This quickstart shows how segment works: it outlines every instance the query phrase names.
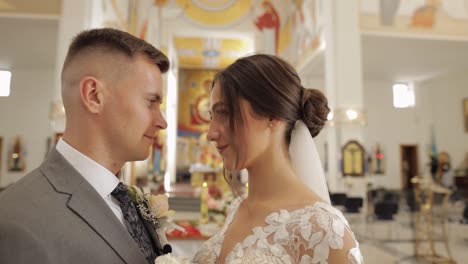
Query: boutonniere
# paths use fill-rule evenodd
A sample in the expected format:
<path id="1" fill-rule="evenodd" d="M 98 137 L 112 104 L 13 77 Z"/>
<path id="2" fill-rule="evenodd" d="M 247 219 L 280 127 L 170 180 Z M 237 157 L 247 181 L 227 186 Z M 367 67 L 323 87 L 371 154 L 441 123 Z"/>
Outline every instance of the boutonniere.
<path id="1" fill-rule="evenodd" d="M 169 210 L 168 199 L 167 195 L 153 195 L 149 193 L 144 193 L 142 189 L 136 186 L 128 186 L 128 192 L 133 202 L 139 211 L 141 216 L 152 224 L 163 248 L 164 255 L 161 256 L 156 259 L 156 263 L 182 263 L 180 264 L 190 263 L 184 258 L 174 257 L 167 253 L 172 251 L 167 240 L 165 233 L 170 230 L 177 229 L 186 232 L 183 228 L 169 221 L 169 216 L 175 215 L 175 211 Z M 169 246 L 169 250 L 166 250 L 166 246 Z"/>
<path id="2" fill-rule="evenodd" d="M 134 203 L 140 212 L 141 216 L 152 224 L 156 230 L 163 229 L 163 231 L 172 227 L 172 224 L 168 221 L 168 217 L 174 215 L 175 211 L 169 209 L 168 201 L 168 197 L 164 194 L 160 195 L 153 195 L 149 193 L 144 193 L 139 187 L 133 186 L 129 186 L 128 191 L 131 198 Z"/>
<path id="3" fill-rule="evenodd" d="M 193 263 L 189 261 L 186 257 L 174 256 L 171 254 L 166 254 L 156 258 L 155 263 L 156 264 L 190 264 Z"/>

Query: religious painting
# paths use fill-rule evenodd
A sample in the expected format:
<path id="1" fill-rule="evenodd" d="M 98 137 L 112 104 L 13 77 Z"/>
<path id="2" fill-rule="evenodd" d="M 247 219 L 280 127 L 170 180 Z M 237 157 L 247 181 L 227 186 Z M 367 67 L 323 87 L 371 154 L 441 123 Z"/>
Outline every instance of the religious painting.
<path id="1" fill-rule="evenodd" d="M 385 174 L 385 164 L 384 155 L 381 147 L 379 143 L 377 143 L 373 152 L 371 163 L 371 167 L 370 172 L 376 175 L 380 175 Z"/>
<path id="2" fill-rule="evenodd" d="M 20 137 L 16 137 L 13 142 L 9 148 L 8 155 L 8 171 L 15 172 L 20 172 L 24 171 L 25 167 L 25 154 L 24 147 L 22 141 Z"/>
<path id="3" fill-rule="evenodd" d="M 289 60 L 289 52 L 293 49 L 291 44 L 293 36 L 296 34 L 295 29 L 294 19 L 296 8 L 291 8 L 291 4 L 289 1 L 273 0 L 264 0 L 260 1 L 257 1 L 253 8 L 253 23 L 256 29 L 256 38 L 259 44 L 256 51 L 268 54 L 281 55 Z"/>
<path id="4" fill-rule="evenodd" d="M 215 69 L 224 68 L 232 64 L 235 60 L 252 52 L 254 44 L 251 38 L 227 38 L 205 37 L 185 37 L 179 36 L 174 38 L 174 45 L 178 55 L 177 59 L 181 68 L 192 68 Z"/>
<path id="5" fill-rule="evenodd" d="M 436 21 L 436 13 L 437 11 L 440 7 L 440 1 L 436 0 L 426 0 L 423 4 L 417 7 L 412 13 L 410 27 L 418 28 L 427 28 L 431 29 L 433 28 Z"/>
<path id="6" fill-rule="evenodd" d="M 365 166 L 365 151 L 362 145 L 355 140 L 351 140 L 344 145 L 342 149 L 342 168 L 343 176 L 364 176 Z"/>
<path id="7" fill-rule="evenodd" d="M 109 27 L 129 32 L 129 16 L 132 12 L 132 5 L 130 0 L 101 0 L 102 12 L 102 18 L 99 24 L 100 24 L 104 27 Z"/>
<path id="8" fill-rule="evenodd" d="M 179 135 L 184 136 L 186 135 L 195 137 L 199 137 L 200 135 L 208 130 L 208 125 L 210 120 L 209 115 L 209 101 L 213 79 L 217 71 L 211 70 L 181 70 L 180 72 L 178 110 L 178 125 Z"/>
<path id="9" fill-rule="evenodd" d="M 323 0 L 295 0 L 296 7 L 290 18 L 292 22 L 291 39 L 291 43 L 288 49 L 284 51 L 281 55 L 285 57 L 297 67 L 299 67 L 304 64 L 304 61 L 311 57 L 323 47 L 324 40 L 323 39 L 324 18 L 323 11 Z"/>
<path id="10" fill-rule="evenodd" d="M 215 1 L 211 0 L 199 0 L 195 1 L 191 0 L 176 0 L 177 6 L 181 8 L 183 12 L 182 15 L 185 20 L 195 25 L 207 28 L 221 28 L 232 27 L 241 23 L 251 15 L 251 8 L 255 1 L 251 0 L 234 1 L 232 0 L 219 0 Z"/>
<path id="11" fill-rule="evenodd" d="M 145 40 L 154 45 L 156 43 L 161 44 L 161 39 L 160 30 L 163 8 L 168 4 L 168 0 L 96 0 L 100 2 L 101 7 L 99 19 L 94 22 L 94 27 L 109 27 L 125 31 L 144 40 Z"/>
<path id="12" fill-rule="evenodd" d="M 422 0 L 412 1 L 390 0 L 361 0 L 360 23 L 361 31 L 367 33 L 385 34 L 386 33 L 417 36 L 421 35 L 438 37 L 443 36 L 448 36 L 460 38 L 468 38 L 468 6 L 466 0 L 452 0 L 448 1 L 436 0 Z"/>
<path id="13" fill-rule="evenodd" d="M 324 23 L 323 8 L 323 0 L 296 0 L 292 1 L 272 0 L 263 0 L 257 2 L 253 11 L 254 12 L 253 23 L 256 29 L 256 38 L 259 44 L 257 50 L 263 53 L 279 55 L 297 67 L 303 64 L 309 58 L 315 54 L 322 46 L 323 40 L 322 36 Z"/>
<path id="14" fill-rule="evenodd" d="M 263 52 L 270 54 L 279 54 L 278 48 L 279 48 L 280 21 L 280 16 L 277 10 L 271 1 L 267 0 L 262 1 L 260 6 L 262 11 L 256 18 L 254 21 L 256 28 L 262 33 L 263 45 Z"/>
<path id="15" fill-rule="evenodd" d="M 465 98 L 464 101 L 463 105 L 464 107 L 464 118 L 465 132 L 467 132 L 468 134 L 468 98 Z"/>
<path id="16" fill-rule="evenodd" d="M 201 170 L 210 170 L 216 168 L 222 167 L 222 160 L 213 144 L 208 141 L 206 136 L 210 119 L 209 109 L 210 101 L 209 102 L 214 76 L 218 71 L 209 69 L 183 69 L 179 70 L 178 110 L 177 109 L 178 117 L 177 144 L 176 182 L 185 182 L 189 181 L 194 171 Z"/>

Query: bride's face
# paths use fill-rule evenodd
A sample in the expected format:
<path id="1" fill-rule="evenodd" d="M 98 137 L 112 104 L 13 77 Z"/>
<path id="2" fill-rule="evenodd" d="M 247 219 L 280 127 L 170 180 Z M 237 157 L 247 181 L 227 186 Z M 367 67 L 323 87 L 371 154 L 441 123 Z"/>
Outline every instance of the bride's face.
<path id="1" fill-rule="evenodd" d="M 215 83 L 211 94 L 210 107 L 211 120 L 207 136 L 210 141 L 213 141 L 224 162 L 224 167 L 230 171 L 236 171 L 254 166 L 267 150 L 270 144 L 270 132 L 269 119 L 255 115 L 249 102 L 241 98 L 237 99 L 233 98 L 233 103 L 239 103 L 240 113 L 230 113 L 228 107 L 223 99 L 219 83 Z M 234 120 L 239 120 L 236 115 L 241 115 L 242 121 L 235 121 L 234 131 L 231 130 L 229 123 L 230 115 L 234 115 Z"/>

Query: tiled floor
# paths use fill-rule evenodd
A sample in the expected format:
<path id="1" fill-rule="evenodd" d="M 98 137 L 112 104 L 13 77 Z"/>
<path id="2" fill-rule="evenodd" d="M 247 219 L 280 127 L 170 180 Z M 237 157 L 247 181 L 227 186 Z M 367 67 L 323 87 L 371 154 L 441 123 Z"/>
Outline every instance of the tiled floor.
<path id="1" fill-rule="evenodd" d="M 432 263 L 421 260 L 417 260 L 414 256 L 415 252 L 414 247 L 414 237 L 413 228 L 411 227 L 412 219 L 411 215 L 406 209 L 395 217 L 395 221 L 388 222 L 376 221 L 367 221 L 363 214 L 345 214 L 360 244 L 361 250 L 364 257 L 365 263 L 389 264 L 394 263 L 408 264 L 413 263 Z M 458 204 L 452 207 L 451 217 L 452 221 L 446 224 L 449 241 L 449 245 L 454 261 L 459 264 L 463 264 L 468 263 L 468 224 L 461 224 L 455 221 L 459 219 L 458 215 L 462 215 Z M 435 250 L 438 255 L 448 256 L 443 243 L 439 241 L 435 243 Z"/>

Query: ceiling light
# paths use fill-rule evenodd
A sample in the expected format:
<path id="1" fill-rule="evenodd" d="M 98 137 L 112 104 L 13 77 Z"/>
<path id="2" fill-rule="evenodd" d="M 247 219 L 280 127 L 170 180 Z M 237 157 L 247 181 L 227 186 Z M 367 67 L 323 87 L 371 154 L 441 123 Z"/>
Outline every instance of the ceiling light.
<path id="1" fill-rule="evenodd" d="M 0 96 L 7 97 L 10 95 L 10 86 L 11 76 L 11 72 L 9 71 L 0 70 Z"/>

